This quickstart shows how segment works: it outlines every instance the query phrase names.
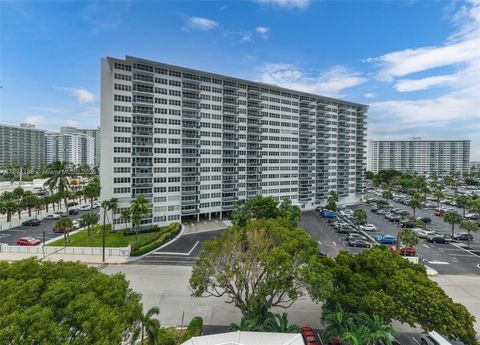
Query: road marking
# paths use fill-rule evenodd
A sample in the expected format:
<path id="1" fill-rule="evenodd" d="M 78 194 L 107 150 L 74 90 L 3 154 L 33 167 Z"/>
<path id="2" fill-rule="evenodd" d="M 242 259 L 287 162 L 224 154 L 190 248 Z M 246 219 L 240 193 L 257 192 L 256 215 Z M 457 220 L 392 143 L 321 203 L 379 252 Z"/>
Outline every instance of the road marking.
<path id="1" fill-rule="evenodd" d="M 455 262 L 459 262 L 459 261 L 456 257 L 452 257 L 452 261 Z"/>
<path id="2" fill-rule="evenodd" d="M 160 251 L 154 252 L 151 254 L 162 255 L 176 255 L 189 256 L 197 246 L 200 242 L 201 241 L 196 241 L 196 242 L 193 247 L 192 247 L 188 253 L 180 252 L 162 252 Z"/>
<path id="3" fill-rule="evenodd" d="M 428 245 L 424 244 L 421 245 L 425 246 L 423 247 L 430 248 Z"/>
<path id="4" fill-rule="evenodd" d="M 417 338 L 412 337 L 413 340 L 419 345 L 421 344 L 415 339 Z"/>
<path id="5" fill-rule="evenodd" d="M 450 264 L 447 262 L 439 261 L 433 260 L 435 261 L 430 261 L 425 259 L 424 261 L 428 262 L 430 264 L 446 265 Z"/>
<path id="6" fill-rule="evenodd" d="M 321 241 L 317 241 L 319 245 L 322 245 Z"/>
<path id="7" fill-rule="evenodd" d="M 451 256 L 467 257 L 476 257 L 476 255 L 472 254 L 448 254 Z"/>
<path id="8" fill-rule="evenodd" d="M 336 242 L 332 242 L 334 246 L 336 246 Z"/>

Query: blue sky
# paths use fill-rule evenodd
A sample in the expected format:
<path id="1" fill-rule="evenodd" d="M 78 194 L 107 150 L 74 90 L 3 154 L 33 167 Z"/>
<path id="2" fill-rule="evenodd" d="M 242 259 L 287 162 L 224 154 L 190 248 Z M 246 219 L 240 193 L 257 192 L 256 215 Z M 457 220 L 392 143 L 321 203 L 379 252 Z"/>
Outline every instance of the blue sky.
<path id="1" fill-rule="evenodd" d="M 1 50 L 0 73 L 0 122 L 15 124 L 26 120 L 48 130 L 56 130 L 64 124 L 94 129 L 99 123 L 99 81 L 100 58 L 104 56 L 122 57 L 129 55 L 270 83 L 350 100 L 370 105 L 368 135 L 371 139 L 403 139 L 414 135 L 429 138 L 466 138 L 472 140 L 472 158 L 480 160 L 480 20 L 480 1 L 320 1 L 298 0 L 254 0 L 250 1 L 114 1 L 90 2 L 0 1 Z"/>

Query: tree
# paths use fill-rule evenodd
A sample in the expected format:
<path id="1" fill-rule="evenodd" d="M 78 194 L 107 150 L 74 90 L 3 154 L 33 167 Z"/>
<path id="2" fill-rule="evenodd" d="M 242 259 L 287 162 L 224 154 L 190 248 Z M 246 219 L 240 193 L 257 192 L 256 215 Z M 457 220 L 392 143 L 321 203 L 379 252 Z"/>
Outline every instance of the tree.
<path id="1" fill-rule="evenodd" d="M 100 272 L 95 268 L 76 262 L 41 262 L 29 259 L 10 263 L 4 261 L 0 262 L 0 332 L 0 344 L 120 344 L 129 337 L 141 313 L 140 295 L 132 291 L 127 280 L 120 274 L 110 276 Z"/>
<path id="2" fill-rule="evenodd" d="M 436 190 L 435 192 L 434 190 L 433 196 L 437 199 L 438 205 L 438 209 L 442 208 L 441 207 L 441 201 L 444 197 L 444 195 L 442 191 L 440 190 Z"/>
<path id="3" fill-rule="evenodd" d="M 233 323 L 230 324 L 230 331 L 245 331 L 257 332 L 261 332 L 265 331 L 261 323 L 259 325 L 259 321 L 246 315 L 243 315 L 239 324 Z"/>
<path id="4" fill-rule="evenodd" d="M 420 200 L 416 198 L 412 198 L 408 203 L 408 207 L 409 206 L 412 208 L 413 214 L 414 219 L 416 216 L 416 209 L 418 209 L 422 207 L 422 204 Z"/>
<path id="5" fill-rule="evenodd" d="M 232 223 L 241 226 L 245 226 L 247 222 L 251 219 L 273 219 L 279 217 L 279 212 L 278 208 L 279 202 L 271 197 L 264 197 L 261 195 L 259 195 L 254 198 L 246 200 L 242 200 L 238 201 L 235 208 L 232 213 Z M 288 208 L 287 204 L 284 208 Z"/>
<path id="6" fill-rule="evenodd" d="M 368 215 L 366 211 L 364 209 L 358 208 L 354 210 L 353 215 L 356 220 L 360 223 L 365 221 L 368 219 Z"/>
<path id="7" fill-rule="evenodd" d="M 413 186 L 419 193 L 423 194 L 423 198 L 425 201 L 428 192 L 429 192 L 428 184 L 427 184 L 425 176 L 418 176 L 414 178 Z"/>
<path id="8" fill-rule="evenodd" d="M 121 212 L 119 219 L 124 222 L 126 223 L 125 226 L 125 231 L 128 232 L 128 223 L 132 222 L 131 221 L 131 213 L 129 209 L 126 209 Z"/>
<path id="9" fill-rule="evenodd" d="M 160 324 L 159 320 L 154 318 L 153 315 L 158 315 L 160 311 L 158 307 L 152 307 L 145 314 L 141 313 L 140 319 L 137 323 L 137 326 L 133 333 L 130 343 L 133 345 L 137 344 L 139 336 L 140 337 L 142 345 L 145 344 L 145 340 L 147 345 L 160 345 L 158 340 L 160 332 Z"/>
<path id="10" fill-rule="evenodd" d="M 325 208 L 332 211 L 337 211 L 337 204 L 339 200 L 338 197 L 337 193 L 333 191 L 330 191 L 329 196 L 327 199 L 327 202 Z"/>
<path id="11" fill-rule="evenodd" d="M 28 216 L 31 217 L 31 212 L 37 205 L 39 201 L 37 196 L 36 196 L 32 194 L 27 194 L 21 199 L 21 203 L 20 203 L 23 209 L 27 209 L 28 211 Z"/>
<path id="12" fill-rule="evenodd" d="M 324 329 L 322 333 L 322 337 L 324 341 L 324 343 L 328 343 L 330 339 L 341 339 L 342 335 L 346 333 L 348 329 L 348 322 L 350 315 L 344 311 L 340 304 L 336 304 L 335 309 L 324 307 L 321 320 L 323 325 L 324 325 Z"/>
<path id="13" fill-rule="evenodd" d="M 203 243 L 201 251 L 193 269 L 190 281 L 194 297 L 203 297 L 210 296 L 226 298 L 226 303 L 234 304 L 240 310 L 243 315 L 251 315 L 277 307 L 287 308 L 307 291 L 313 301 L 319 301 L 325 298 L 331 284 L 320 262 L 318 243 L 307 233 L 301 228 L 293 227 L 286 219 L 250 220 L 245 227 L 234 225 L 227 229 L 219 238 Z"/>
<path id="14" fill-rule="evenodd" d="M 118 207 L 118 199 L 113 197 L 109 199 L 110 205 L 110 209 L 112 212 L 112 232 L 115 232 L 115 214 Z"/>
<path id="15" fill-rule="evenodd" d="M 286 314 L 285 312 L 281 314 L 272 314 L 265 320 L 264 325 L 264 330 L 268 332 L 285 333 L 299 333 L 301 328 L 297 325 L 289 324 L 287 312 Z"/>
<path id="16" fill-rule="evenodd" d="M 417 234 L 412 229 L 406 228 L 400 229 L 397 235 L 397 250 L 399 249 L 401 245 L 403 245 L 408 248 L 415 247 L 419 242 L 419 238 Z"/>
<path id="17" fill-rule="evenodd" d="M 347 321 L 348 327 L 346 332 L 341 337 L 342 343 L 348 345 L 376 345 L 379 341 L 383 341 L 387 344 L 391 345 L 392 343 L 389 335 L 395 332 L 391 326 L 385 325 L 382 319 L 378 315 L 374 315 L 371 317 L 361 312 L 360 314 L 354 315 Z"/>
<path id="18" fill-rule="evenodd" d="M 101 202 L 101 208 L 103 208 L 103 217 L 102 236 L 102 260 L 104 263 L 105 259 L 105 253 L 106 227 L 106 220 L 107 212 L 112 209 L 110 208 L 112 207 L 110 198 Z"/>
<path id="19" fill-rule="evenodd" d="M 480 230 L 478 225 L 471 221 L 467 220 L 463 220 L 460 224 L 460 228 L 466 230 L 468 234 L 467 244 L 469 247 L 470 243 L 470 233 L 473 232 L 477 232 Z"/>
<path id="20" fill-rule="evenodd" d="M 354 255 L 344 251 L 340 252 L 335 259 L 323 257 L 322 261 L 333 278 L 333 291 L 326 300 L 326 308 L 333 309 L 338 303 L 345 310 L 356 313 L 363 312 L 369 315 L 377 314 L 387 323 L 396 320 L 413 326 L 417 324 L 427 331 L 435 330 L 444 335 L 471 345 L 477 344 L 475 331 L 473 326 L 475 318 L 471 315 L 463 305 L 453 302 L 437 284 L 429 279 L 423 266 L 409 261 L 385 248 L 376 247 Z"/>
<path id="21" fill-rule="evenodd" d="M 455 211 L 447 211 L 444 216 L 444 221 L 450 224 L 451 224 L 451 235 L 453 239 L 454 233 L 454 226 L 455 224 L 459 224 L 462 222 L 463 218 L 460 214 Z"/>
<path id="22" fill-rule="evenodd" d="M 144 216 L 148 215 L 150 211 L 148 207 L 149 201 L 142 195 L 137 195 L 135 199 L 131 200 L 130 206 L 130 210 L 132 223 L 135 227 L 136 231 L 136 243 L 138 246 L 138 235 L 141 222 Z"/>
<path id="23" fill-rule="evenodd" d="M 477 217 L 478 221 L 477 224 L 480 225 L 480 197 L 475 198 L 477 199 L 471 199 L 467 204 L 467 209 L 471 212 L 473 212 L 477 214 L 479 216 Z"/>
<path id="24" fill-rule="evenodd" d="M 365 174 L 365 178 L 369 180 L 373 180 L 375 176 L 375 174 L 371 171 L 366 171 Z"/>
<path id="25" fill-rule="evenodd" d="M 44 184 L 44 186 L 48 187 L 51 191 L 56 190 L 59 196 L 63 198 L 64 204 L 68 214 L 68 210 L 67 195 L 70 190 L 70 186 L 68 178 L 71 177 L 70 166 L 69 162 L 58 162 L 58 161 L 49 165 L 48 179 Z"/>
<path id="26" fill-rule="evenodd" d="M 91 182 L 85 186 L 83 190 L 83 192 L 84 196 L 90 200 L 91 210 L 92 213 L 93 211 L 93 201 L 99 197 L 100 196 L 101 188 L 99 183 L 93 182 Z"/>
<path id="27" fill-rule="evenodd" d="M 64 240 L 66 246 L 70 241 L 69 240 L 69 233 L 73 228 L 73 223 L 71 219 L 66 217 L 62 217 L 62 218 L 55 222 L 53 228 L 55 231 L 62 232 L 64 236 Z"/>
<path id="28" fill-rule="evenodd" d="M 16 198 L 21 198 L 23 196 L 25 192 L 23 188 L 19 186 L 20 187 L 16 187 L 13 191 L 14 195 L 15 193 Z"/>
<path id="29" fill-rule="evenodd" d="M 18 204 L 15 200 L 1 198 L 4 200 L 0 200 L 0 213 L 5 214 L 6 214 L 7 218 L 7 222 L 11 222 L 12 220 L 12 214 L 14 214 L 19 209 Z"/>
<path id="30" fill-rule="evenodd" d="M 455 200 L 457 204 L 458 207 L 459 205 L 462 209 L 462 212 L 464 218 L 465 216 L 465 211 L 468 203 L 470 199 L 468 196 L 462 195 L 460 195 L 456 197 Z"/>
<path id="31" fill-rule="evenodd" d="M 293 226 L 297 226 L 298 223 L 301 219 L 301 211 L 299 207 L 295 205 L 293 205 L 291 199 L 286 198 L 288 199 L 283 199 L 281 203 L 279 204 L 277 214 L 278 212 L 277 218 L 282 218 L 290 220 Z"/>
<path id="32" fill-rule="evenodd" d="M 81 216 L 80 223 L 81 227 L 86 227 L 87 229 L 87 233 L 88 241 L 90 241 L 91 237 L 91 227 L 97 224 L 99 221 L 100 216 L 98 214 L 94 213 L 86 213 Z"/>

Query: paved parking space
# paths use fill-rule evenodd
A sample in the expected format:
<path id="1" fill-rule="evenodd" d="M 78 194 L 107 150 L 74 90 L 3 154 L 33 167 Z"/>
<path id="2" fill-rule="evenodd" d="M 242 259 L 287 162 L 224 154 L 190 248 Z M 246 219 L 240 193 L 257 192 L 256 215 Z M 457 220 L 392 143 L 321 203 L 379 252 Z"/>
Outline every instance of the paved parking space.
<path id="1" fill-rule="evenodd" d="M 28 236 L 37 238 L 43 241 L 43 234 L 45 233 L 45 241 L 61 236 L 61 234 L 55 233 L 53 231 L 53 226 L 56 220 L 43 220 L 39 226 L 21 226 L 7 230 L 0 231 L 0 243 L 5 243 L 9 245 L 16 245 L 16 240 L 21 237 Z M 91 211 L 80 211 L 79 215 L 71 216 L 72 220 L 78 219 L 84 214 Z M 100 209 L 95 209 L 94 212 L 98 213 Z M 29 218 L 24 218 L 24 221 L 28 219 Z"/>

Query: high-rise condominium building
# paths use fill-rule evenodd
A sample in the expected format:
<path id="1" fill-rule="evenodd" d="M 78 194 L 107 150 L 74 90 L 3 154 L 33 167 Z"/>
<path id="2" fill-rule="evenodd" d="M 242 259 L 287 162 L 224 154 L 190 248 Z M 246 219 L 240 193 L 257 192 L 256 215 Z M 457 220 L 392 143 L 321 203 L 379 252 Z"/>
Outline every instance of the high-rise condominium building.
<path id="1" fill-rule="evenodd" d="M 100 128 L 96 128 L 98 129 L 78 129 L 77 131 L 91 137 L 95 138 L 94 145 L 94 165 L 98 167 L 99 165 L 100 167 L 100 154 L 101 150 L 100 145 L 101 145 L 100 132 Z"/>
<path id="2" fill-rule="evenodd" d="M 119 209 L 127 207 L 131 199 L 138 195 L 143 195 L 150 200 L 151 215 L 144 219 L 145 223 L 163 224 L 187 217 L 195 218 L 217 216 L 232 210 L 236 201 L 261 195 L 282 199 L 287 198 L 304 208 L 310 208 L 325 201 L 331 191 L 335 191 L 342 201 L 352 201 L 363 192 L 363 177 L 365 168 L 366 120 L 367 106 L 359 104 L 216 74 L 130 57 L 124 59 L 102 58 L 101 76 L 101 169 L 102 199 L 113 197 L 119 198 Z"/>
<path id="3" fill-rule="evenodd" d="M 62 127 L 60 133 L 46 133 L 45 138 L 45 160 L 47 164 L 57 161 L 68 162 L 77 165 L 84 165 L 95 166 L 95 138 L 89 135 L 79 132 L 75 127 Z"/>
<path id="4" fill-rule="evenodd" d="M 408 140 L 378 141 L 371 140 L 368 144 L 368 170 L 376 173 L 381 170 L 386 169 L 392 169 L 431 176 L 445 176 L 451 173 L 459 172 L 461 173 L 469 170 L 470 152 L 470 140 L 423 140 L 417 137 L 413 137 Z"/>
<path id="5" fill-rule="evenodd" d="M 480 161 L 471 161 L 470 164 L 470 168 L 471 170 L 476 172 L 480 172 Z"/>
<path id="6" fill-rule="evenodd" d="M 15 165 L 19 165 L 33 169 L 39 169 L 44 163 L 44 149 L 45 151 L 44 137 L 45 131 L 35 128 L 35 126 L 30 124 L 24 123 L 19 126 L 15 126 L 0 124 L 0 166 L 5 167 L 10 167 Z"/>

